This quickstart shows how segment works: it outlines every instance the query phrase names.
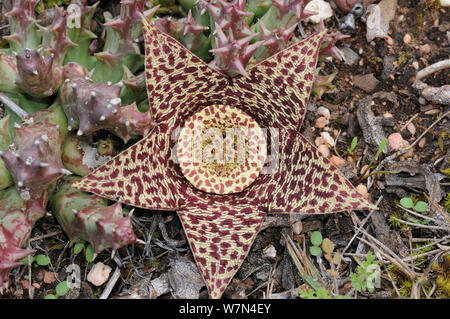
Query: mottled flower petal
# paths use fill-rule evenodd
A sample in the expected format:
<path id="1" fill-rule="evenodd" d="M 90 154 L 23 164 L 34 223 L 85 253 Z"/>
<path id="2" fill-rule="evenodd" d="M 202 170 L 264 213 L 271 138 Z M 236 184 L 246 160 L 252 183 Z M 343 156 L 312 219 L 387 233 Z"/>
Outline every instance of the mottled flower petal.
<path id="1" fill-rule="evenodd" d="M 97 195 L 138 207 L 157 210 L 176 210 L 177 206 L 174 194 L 175 188 L 167 173 L 168 169 L 170 153 L 169 142 L 170 137 L 167 125 L 160 125 L 151 131 L 148 136 L 132 146 L 100 167 L 96 170 L 75 183 L 71 186 L 81 190 L 91 192 Z"/>
<path id="2" fill-rule="evenodd" d="M 363 210 L 376 209 L 378 208 L 366 200 L 359 194 L 353 186 L 331 162 L 326 158 L 308 141 L 300 133 L 286 131 L 282 136 L 280 151 L 280 163 L 278 171 L 270 176 L 271 180 L 266 182 L 266 193 L 258 195 L 268 197 L 268 212 L 275 213 L 329 213 L 350 210 Z"/>
<path id="3" fill-rule="evenodd" d="M 189 242 L 190 247 L 203 278 L 207 286 L 211 298 L 220 298 L 226 288 L 246 257 L 264 219 L 265 213 L 246 205 L 242 205 L 231 207 L 226 205 L 214 204 L 209 205 L 197 205 L 194 207 L 185 208 L 178 210 L 178 214 L 181 220 Z"/>
<path id="4" fill-rule="evenodd" d="M 190 109 L 211 104 L 230 104 L 223 101 L 229 81 L 225 75 L 211 68 L 199 58 L 189 51 L 178 41 L 159 30 L 156 26 L 144 19 L 143 24 L 146 49 L 146 59 L 145 59 L 147 91 L 153 119 L 156 123 L 166 122 L 178 116 L 179 112 L 185 112 Z"/>
<path id="5" fill-rule="evenodd" d="M 318 49 L 326 32 L 320 32 L 278 53 L 249 69 L 247 79 L 241 76 L 234 78 L 234 94 L 239 97 L 239 107 L 254 118 L 264 127 L 272 127 L 294 129 L 301 125 L 306 109 L 306 105 L 311 91 L 318 55 Z"/>
<path id="6" fill-rule="evenodd" d="M 326 31 L 320 32 L 302 41 L 254 66 L 247 71 L 248 77 L 240 76 L 230 78 L 210 67 L 174 39 L 161 31 L 150 23 L 144 20 L 144 31 L 146 46 L 146 65 L 147 89 L 153 117 L 155 122 L 165 122 L 175 118 L 177 122 L 175 125 L 182 125 L 182 120 L 207 105 L 218 104 L 234 105 L 251 115 L 262 125 L 267 126 L 284 127 L 292 129 L 300 126 L 306 109 L 306 105 L 314 78 L 314 71 L 316 66 L 319 48 Z"/>

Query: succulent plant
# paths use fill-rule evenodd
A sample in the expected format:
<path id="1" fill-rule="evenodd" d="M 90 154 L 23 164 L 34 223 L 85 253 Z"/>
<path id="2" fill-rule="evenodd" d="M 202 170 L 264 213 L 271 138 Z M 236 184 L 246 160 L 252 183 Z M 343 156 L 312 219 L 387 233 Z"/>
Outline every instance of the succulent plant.
<path id="1" fill-rule="evenodd" d="M 0 191 L 0 293 L 9 285 L 9 273 L 15 267 L 21 265 L 20 260 L 35 252 L 32 250 L 23 248 L 31 232 L 34 222 L 43 216 L 45 211 L 43 209 L 48 194 L 42 193 L 40 198 L 36 198 L 33 200 L 24 201 L 14 187 Z"/>
<path id="2" fill-rule="evenodd" d="M 71 183 L 79 178 L 73 177 L 66 180 L 52 198 L 51 203 L 55 217 L 68 236 L 72 243 L 82 240 L 90 242 L 93 246 L 95 252 L 97 253 L 107 248 L 118 249 L 125 245 L 133 243 L 137 240 L 133 232 L 130 217 L 123 217 L 121 204 L 118 203 L 108 206 L 105 200 L 95 195 L 89 195 L 71 187 Z"/>
<path id="3" fill-rule="evenodd" d="M 71 188 L 70 183 L 77 182 L 80 176 L 92 176 L 105 169 L 97 167 L 114 156 L 125 146 L 132 146 L 142 136 L 147 136 L 146 143 L 153 138 L 155 161 L 166 163 L 159 151 L 167 149 L 166 141 L 155 137 L 156 132 L 165 133 L 165 125 L 185 97 L 201 106 L 236 102 L 229 97 L 223 98 L 223 90 L 227 83 L 240 83 L 228 89 L 257 109 L 247 112 L 263 125 L 273 124 L 265 113 L 272 105 L 265 104 L 266 111 L 259 110 L 257 99 L 277 99 L 272 93 L 252 93 L 253 88 L 244 78 L 253 78 L 255 67 L 289 47 L 300 48 L 299 56 L 311 55 L 321 41 L 316 35 L 313 47 L 298 45 L 294 31 L 299 22 L 312 14 L 304 8 L 310 0 L 260 0 L 206 1 L 180 0 L 185 16 L 179 19 L 153 18 L 158 6 L 144 12 L 145 0 L 121 0 L 119 16 L 114 17 L 108 12 L 103 13 L 104 24 L 100 27 L 93 17 L 98 14 L 98 3 L 91 5 L 85 0 L 71 0 L 68 9 L 54 7 L 54 18 L 43 26 L 36 16 L 36 0 L 15 0 L 6 16 L 10 25 L 9 48 L 0 50 L 0 94 L 8 115 L 0 121 L 0 289 L 6 286 L 11 268 L 18 265 L 17 260 L 33 252 L 24 248 L 35 221 L 50 209 L 71 241 L 84 240 L 91 242 L 97 253 L 106 248 L 117 249 L 136 240 L 129 217 L 123 217 L 121 203 L 108 206 L 103 199 Z M 141 189 L 137 179 L 128 185 L 120 184 L 121 190 L 106 196 L 120 202 L 128 202 L 144 208 L 177 210 L 183 199 L 176 199 L 165 189 L 140 206 L 128 197 L 137 197 L 129 187 L 137 183 L 138 194 Z M 310 65 L 299 65 L 297 71 L 305 76 L 304 81 L 284 76 L 269 85 L 277 86 L 287 81 L 292 98 L 285 101 L 289 107 L 306 102 L 314 72 L 302 72 Z M 157 46 L 165 36 L 153 29 L 153 41 L 146 32 L 146 50 L 142 46 L 142 23 L 144 16 L 172 38 L 159 49 L 167 59 L 160 63 L 149 42 Z M 263 216 L 260 210 L 254 210 L 255 218 L 248 226 L 249 234 L 239 252 L 240 259 L 245 255 Z M 325 35 L 319 55 L 340 55 L 334 45 L 342 36 Z M 165 183 L 165 170 L 154 162 L 152 176 L 143 178 L 151 193 L 159 188 L 150 178 L 157 177 Z M 320 95 L 329 89 L 333 75 L 317 75 L 313 91 Z M 220 90 L 199 94 L 210 79 L 220 79 Z M 288 113 L 280 121 L 297 125 L 304 114 Z M 221 295 L 227 282 L 213 287 L 206 277 L 212 298 Z M 178 101 L 163 102 L 172 89 L 186 95 Z M 189 228 L 188 220 L 196 220 L 194 210 L 183 214 L 179 211 L 183 224 Z M 164 73 L 179 63 L 179 74 L 165 81 Z M 196 81 L 188 92 L 182 87 L 186 78 Z M 191 68 L 184 68 L 187 56 L 198 62 Z M 195 238 L 189 233 L 189 242 L 195 254 Z M 196 255 L 201 271 L 206 271 L 200 255 Z M 272 81 L 273 73 L 267 69 L 268 81 Z M 236 271 L 226 271 L 226 280 Z M 300 97 L 291 92 L 298 89 L 302 92 Z M 181 183 L 181 190 L 192 192 Z M 162 69 L 157 71 L 154 65 L 159 63 Z M 134 171 L 125 166 L 123 172 Z M 213 205 L 214 212 L 222 206 Z M 240 262 L 233 262 L 233 267 L 238 267 Z M 174 42 L 173 37 L 187 49 Z M 185 117 L 175 116 L 177 122 Z"/>
<path id="4" fill-rule="evenodd" d="M 187 18 L 176 20 L 168 18 L 155 20 L 155 24 L 158 28 L 178 40 L 188 49 L 216 69 L 232 77 L 239 75 L 246 75 L 247 69 L 295 43 L 294 32 L 299 22 L 316 13 L 304 9 L 311 0 L 249 0 L 215 1 L 199 0 L 195 5 L 193 1 L 184 1 L 180 2 L 188 12 Z M 340 35 L 326 35 L 323 49 L 320 53 L 321 56 L 334 55 L 341 60 L 341 56 L 334 43 L 344 37 Z"/>
<path id="5" fill-rule="evenodd" d="M 95 150 L 88 155 L 94 158 L 108 158 L 114 153 L 112 141 L 96 140 L 98 131 L 108 131 L 126 143 L 148 133 L 153 124 L 146 100 L 144 77 L 134 73 L 143 69 L 143 59 L 137 39 L 142 35 L 141 24 L 145 1 L 121 1 L 120 17 L 104 16 L 107 22 L 103 25 L 106 35 L 104 41 L 98 41 L 92 23 L 97 4 L 89 6 L 86 0 L 74 0 L 70 3 L 78 7 L 79 12 L 68 11 L 55 6 L 53 19 L 44 27 L 36 17 L 36 0 L 18 0 L 12 2 L 12 10 L 6 14 L 12 33 L 4 38 L 9 42 L 9 48 L 0 51 L 0 91 L 8 116 L 0 120 L 0 189 L 9 193 L 16 192 L 20 198 L 13 210 L 0 208 L 0 213 L 9 216 L 19 216 L 28 229 L 10 223 L 8 218 L 0 218 L 3 237 L 9 242 L 0 247 L 1 278 L 0 287 L 6 286 L 10 269 L 17 264 L 17 258 L 30 251 L 22 250 L 33 224 L 28 215 L 44 214 L 48 199 L 53 203 L 63 196 L 61 192 L 53 193 L 55 183 L 68 174 L 86 175 L 99 163 L 91 160 L 84 164 L 84 150 L 78 148 L 80 141 L 85 143 L 85 150 Z M 79 238 L 90 241 L 98 252 L 108 247 L 116 249 L 135 240 L 129 218 L 123 218 L 121 204 L 111 206 L 99 205 L 83 208 L 74 220 L 69 218 L 64 205 L 54 205 L 52 211 L 68 233 L 71 240 Z M 77 128 L 78 136 L 68 132 Z M 121 94 L 128 104 L 122 106 Z M 15 248 L 18 256 L 11 255 Z M 98 42 L 105 44 L 99 48 Z M 29 209 L 36 213 L 28 214 Z"/>

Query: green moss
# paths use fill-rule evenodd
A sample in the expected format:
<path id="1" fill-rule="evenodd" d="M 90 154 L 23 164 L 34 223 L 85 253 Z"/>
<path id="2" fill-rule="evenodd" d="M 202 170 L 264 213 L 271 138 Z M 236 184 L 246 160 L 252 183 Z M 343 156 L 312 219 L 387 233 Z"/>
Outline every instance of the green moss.
<path id="1" fill-rule="evenodd" d="M 446 211 L 450 213 L 450 192 L 448 192 L 446 197 L 443 201 L 443 204 Z"/>
<path id="2" fill-rule="evenodd" d="M 368 57 L 367 60 L 369 63 L 376 65 L 378 63 L 382 63 L 382 59 L 380 57 L 376 56 L 377 57 Z"/>
<path id="3" fill-rule="evenodd" d="M 413 251 L 413 256 L 417 256 L 432 250 L 435 249 L 435 246 L 433 245 L 426 247 L 424 247 L 428 245 L 432 242 L 426 242 L 422 244 L 417 244 L 416 243 L 415 248 L 418 249 Z M 427 265 L 428 264 L 423 262 L 428 258 L 425 256 L 414 260 L 414 264 L 421 268 L 425 268 Z M 423 247 L 425 248 L 420 248 Z"/>
<path id="4" fill-rule="evenodd" d="M 38 13 L 40 13 L 46 9 L 52 8 L 56 5 L 55 4 L 60 7 L 63 6 L 67 5 L 70 1 L 68 0 L 42 0 L 44 1 L 40 1 L 35 10 Z"/>
<path id="5" fill-rule="evenodd" d="M 438 263 L 439 262 L 434 262 L 432 265 L 432 269 L 437 275 L 436 279 L 437 293 L 442 295 L 443 298 L 450 298 L 450 254 L 446 254 L 448 255 L 444 256 L 442 262 Z"/>

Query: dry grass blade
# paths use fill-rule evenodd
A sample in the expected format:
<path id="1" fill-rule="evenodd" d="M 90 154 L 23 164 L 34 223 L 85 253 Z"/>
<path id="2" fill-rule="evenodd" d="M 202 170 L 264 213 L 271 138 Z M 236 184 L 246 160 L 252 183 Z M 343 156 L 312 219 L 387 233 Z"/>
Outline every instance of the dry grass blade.
<path id="1" fill-rule="evenodd" d="M 420 214 L 420 213 L 415 212 L 400 205 L 397 207 L 399 207 L 409 213 L 418 217 L 420 217 L 424 219 L 427 219 L 436 223 L 436 224 L 440 224 L 442 223 L 438 220 L 434 218 Z"/>
<path id="2" fill-rule="evenodd" d="M 409 277 L 413 280 L 417 275 L 402 259 L 389 248 L 382 243 L 374 237 L 365 231 L 366 230 L 361 229 L 361 233 L 362 233 L 369 239 L 367 240 L 360 237 L 359 239 L 363 242 L 370 246 L 376 251 L 383 255 L 393 263 Z"/>
<path id="3" fill-rule="evenodd" d="M 326 286 L 322 279 L 319 275 L 319 272 L 312 263 L 307 256 L 304 251 L 295 244 L 289 235 L 283 234 L 289 254 L 290 254 L 292 259 L 298 270 L 300 275 L 314 290 L 318 290 L 321 286 L 326 288 Z"/>
<path id="4" fill-rule="evenodd" d="M 419 224 L 402 220 L 395 217 L 391 216 L 391 218 L 401 223 L 412 226 L 420 228 L 424 228 L 433 229 L 443 230 L 450 231 L 450 229 L 449 227 L 445 227 L 428 225 Z"/>

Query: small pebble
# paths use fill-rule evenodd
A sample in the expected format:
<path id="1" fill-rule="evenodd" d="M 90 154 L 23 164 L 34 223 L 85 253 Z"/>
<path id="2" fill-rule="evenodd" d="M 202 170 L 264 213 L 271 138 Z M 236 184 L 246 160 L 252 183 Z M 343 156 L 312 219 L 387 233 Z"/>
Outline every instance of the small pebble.
<path id="1" fill-rule="evenodd" d="M 360 173 L 362 176 L 363 174 L 366 175 L 370 173 L 370 170 L 368 165 L 365 165 L 361 168 Z"/>
<path id="2" fill-rule="evenodd" d="M 388 141 L 390 146 L 393 151 L 398 151 L 402 149 L 403 149 L 404 141 L 404 140 L 401 134 L 399 133 L 394 133 L 390 135 L 389 134 Z"/>
<path id="3" fill-rule="evenodd" d="M 424 105 L 426 104 L 426 102 L 425 98 L 421 97 L 419 97 L 418 102 L 419 100 L 419 104 Z"/>
<path id="4" fill-rule="evenodd" d="M 403 160 L 412 158 L 414 154 L 414 148 L 411 148 L 407 150 L 407 152 L 400 157 L 400 160 Z M 407 149 L 410 145 L 410 143 L 409 142 L 405 140 L 403 144 L 402 150 L 403 149 Z"/>
<path id="5" fill-rule="evenodd" d="M 403 38 L 403 41 L 405 45 L 409 45 L 410 44 L 412 39 L 411 36 L 412 35 L 410 35 L 407 33 L 406 33 Z"/>
<path id="6" fill-rule="evenodd" d="M 417 61 L 413 61 L 415 62 L 412 62 L 412 65 L 415 70 L 419 70 L 419 63 Z"/>
<path id="7" fill-rule="evenodd" d="M 315 122 L 315 127 L 319 129 L 323 129 L 328 123 L 328 121 L 325 117 L 321 116 L 322 117 L 317 118 Z"/>
<path id="8" fill-rule="evenodd" d="M 263 249 L 263 257 L 265 258 L 269 258 L 274 259 L 276 256 L 276 250 L 274 246 L 272 245 L 270 245 Z"/>
<path id="9" fill-rule="evenodd" d="M 337 167 L 338 167 L 344 164 L 345 162 L 345 160 L 337 156 L 333 155 L 332 155 L 330 159 L 331 163 Z"/>
<path id="10" fill-rule="evenodd" d="M 440 5 L 444 7 L 450 7 L 450 0 L 440 0 Z"/>
<path id="11" fill-rule="evenodd" d="M 324 144 L 324 142 L 321 136 L 318 137 L 317 136 L 314 142 L 316 146 L 317 147 L 318 147 L 323 144 Z"/>
<path id="12" fill-rule="evenodd" d="M 421 53 L 423 54 L 427 54 L 431 52 L 431 46 L 428 44 L 423 44 L 425 45 L 421 45 L 419 48 Z"/>
<path id="13" fill-rule="evenodd" d="M 21 283 L 23 288 L 27 290 L 29 289 L 29 284 L 28 280 L 22 280 Z"/>
<path id="14" fill-rule="evenodd" d="M 434 115 L 432 116 L 440 114 L 442 112 L 438 109 L 432 109 L 425 112 L 425 114 L 429 115 Z"/>
<path id="15" fill-rule="evenodd" d="M 328 121 L 330 118 L 330 110 L 329 112 L 328 108 L 322 106 L 318 108 L 317 113 L 322 116 L 326 118 Z"/>
<path id="16" fill-rule="evenodd" d="M 333 147 L 335 145 L 335 141 L 334 140 L 328 132 L 321 132 L 321 134 L 320 134 L 325 143 L 329 146 Z"/>
<path id="17" fill-rule="evenodd" d="M 330 151 L 328 147 L 324 144 L 320 144 L 322 145 L 319 145 L 318 149 L 321 153 L 323 156 L 328 158 L 330 155 Z"/>
<path id="18" fill-rule="evenodd" d="M 412 136 L 414 136 L 416 132 L 416 129 L 413 123 L 409 123 L 407 126 L 408 131 L 410 132 Z"/>
<path id="19" fill-rule="evenodd" d="M 391 113 L 387 112 L 386 111 L 383 115 L 383 117 L 388 118 L 392 118 L 393 116 Z"/>
<path id="20" fill-rule="evenodd" d="M 112 268 L 106 265 L 101 262 L 97 262 L 90 271 L 87 277 L 87 280 L 96 286 L 100 286 L 104 284 L 108 279 Z"/>
<path id="21" fill-rule="evenodd" d="M 301 221 L 296 221 L 298 222 L 293 223 L 291 226 L 294 233 L 294 234 L 298 235 L 302 232 L 303 228 L 302 223 Z"/>
<path id="22" fill-rule="evenodd" d="M 418 143 L 418 145 L 420 148 L 424 148 L 426 143 L 426 138 L 422 138 Z"/>
<path id="23" fill-rule="evenodd" d="M 369 194 L 366 186 L 362 184 L 360 184 L 356 187 L 356 191 L 362 195 L 365 199 L 369 199 Z"/>
<path id="24" fill-rule="evenodd" d="M 385 39 L 386 43 L 391 46 L 395 45 L 394 44 L 394 40 L 389 36 L 386 36 Z"/>

